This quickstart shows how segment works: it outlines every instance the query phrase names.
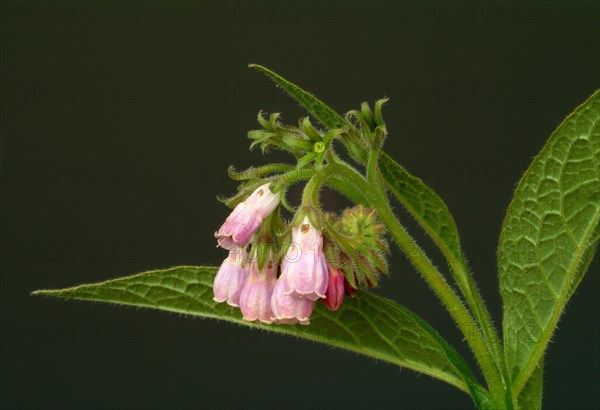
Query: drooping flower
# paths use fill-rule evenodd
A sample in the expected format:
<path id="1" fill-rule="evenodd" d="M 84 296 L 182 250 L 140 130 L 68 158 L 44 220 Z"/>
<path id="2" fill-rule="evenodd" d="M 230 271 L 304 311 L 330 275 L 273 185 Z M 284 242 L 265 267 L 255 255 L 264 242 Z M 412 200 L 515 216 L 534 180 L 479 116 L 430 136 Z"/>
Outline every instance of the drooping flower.
<path id="1" fill-rule="evenodd" d="M 282 263 L 282 272 L 284 291 L 285 294 L 299 297 L 301 296 L 313 300 L 325 297 L 328 283 L 328 276 L 326 259 L 323 253 L 323 239 L 322 232 L 314 227 L 306 215 L 301 224 L 292 229 L 292 242 Z"/>
<path id="2" fill-rule="evenodd" d="M 271 303 L 271 307 L 278 324 L 292 324 L 299 323 L 303 325 L 307 325 L 310 324 L 310 319 L 314 306 L 314 301 L 305 297 L 300 297 L 289 294 L 285 294 L 284 289 L 285 284 L 284 283 L 285 279 L 282 273 L 276 284 L 273 293 Z"/>
<path id="3" fill-rule="evenodd" d="M 345 284 L 344 286 L 345 278 L 343 273 L 340 268 L 335 268 L 328 264 L 328 270 L 329 276 L 328 285 L 325 297 L 322 301 L 329 310 L 334 311 L 338 310 L 342 303 L 344 298 L 345 290 Z"/>
<path id="4" fill-rule="evenodd" d="M 248 275 L 245 264 L 247 255 L 245 251 L 241 248 L 233 248 L 229 253 L 228 257 L 224 260 L 214 280 L 213 287 L 214 296 L 213 300 L 220 303 L 225 301 L 230 305 L 235 307 L 239 306 L 240 294 L 246 279 Z"/>
<path id="5" fill-rule="evenodd" d="M 267 183 L 256 189 L 245 201 L 238 204 L 227 218 L 220 228 L 214 235 L 218 242 L 218 246 L 230 250 L 236 247 L 242 247 L 248 243 L 265 218 L 276 208 L 280 201 L 280 195 L 272 192 L 269 187 L 270 183 Z"/>
<path id="6" fill-rule="evenodd" d="M 259 270 L 256 256 L 250 263 L 249 274 L 241 291 L 239 303 L 244 320 L 251 321 L 259 320 L 261 322 L 269 324 L 275 320 L 271 307 L 271 300 L 274 288 L 277 278 L 277 266 L 271 254 L 263 267 L 263 270 Z"/>

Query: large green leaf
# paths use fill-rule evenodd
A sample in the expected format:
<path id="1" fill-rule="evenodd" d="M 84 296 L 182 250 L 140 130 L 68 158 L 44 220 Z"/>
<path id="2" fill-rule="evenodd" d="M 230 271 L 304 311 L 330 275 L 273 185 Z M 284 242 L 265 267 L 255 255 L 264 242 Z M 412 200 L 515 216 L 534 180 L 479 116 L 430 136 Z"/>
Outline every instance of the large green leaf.
<path id="1" fill-rule="evenodd" d="M 498 259 L 501 292 L 504 302 L 504 322 L 505 354 L 515 394 L 519 393 L 539 363 L 568 300 L 581 280 L 590 261 L 597 246 L 600 211 L 600 92 L 596 92 L 560 125 L 534 160 L 519 183 L 507 213 L 499 242 Z"/>
<path id="2" fill-rule="evenodd" d="M 261 325 L 243 321 L 240 312 L 225 304 L 213 302 L 212 284 L 218 268 L 183 266 L 164 270 L 155 270 L 127 277 L 94 284 L 88 284 L 60 290 L 40 290 L 33 293 L 63 298 L 96 301 L 152 308 L 203 317 L 221 319 L 248 326 L 301 337 L 363 354 L 418 371 L 442 380 L 476 396 L 476 400 L 481 404 L 485 404 L 485 391 L 476 382 L 462 358 L 435 330 L 411 312 L 391 301 L 363 291 L 354 298 L 348 298 L 337 312 L 331 312 L 318 303 L 309 326 Z"/>
<path id="3" fill-rule="evenodd" d="M 518 399 L 519 409 L 538 410 L 542 408 L 543 378 L 544 358 L 539 361 L 537 366 L 521 391 Z M 582 262 L 576 271 L 574 280 L 569 291 L 568 299 L 570 299 L 580 283 L 589 267 L 593 259 L 598 242 L 598 237 L 597 233 L 591 243 L 582 258 Z"/>

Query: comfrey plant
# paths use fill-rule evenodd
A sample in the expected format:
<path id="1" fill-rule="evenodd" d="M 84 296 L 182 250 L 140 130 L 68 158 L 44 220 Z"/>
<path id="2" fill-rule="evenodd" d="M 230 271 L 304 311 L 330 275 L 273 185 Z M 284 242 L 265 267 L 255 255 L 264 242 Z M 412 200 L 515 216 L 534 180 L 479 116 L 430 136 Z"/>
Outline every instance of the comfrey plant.
<path id="1" fill-rule="evenodd" d="M 382 150 L 388 132 L 382 114 L 383 99 L 342 116 L 312 95 L 264 67 L 253 65 L 306 108 L 313 118 L 301 118 L 298 127 L 284 124 L 278 114 L 257 116 L 261 129 L 249 132 L 253 147 L 284 150 L 294 155 L 295 164 L 273 163 L 238 172 L 231 167 L 230 176 L 241 183 L 237 194 L 221 201 L 234 209 L 215 234 L 217 245 L 229 252 L 220 268 L 186 266 L 147 272 L 124 278 L 60 290 L 41 290 L 37 294 L 154 308 L 197 316 L 222 319 L 265 330 L 294 335 L 367 355 L 432 376 L 468 393 L 479 409 L 541 409 L 544 354 L 566 305 L 581 282 L 597 248 L 600 235 L 600 92 L 595 93 L 562 122 L 522 177 L 506 215 L 498 247 L 499 282 L 504 308 L 501 337 L 484 303 L 463 254 L 456 225 L 444 202 L 428 187 Z M 397 303 L 370 293 L 382 273 L 388 273 L 386 235 L 399 247 L 452 317 L 477 361 L 482 377 L 474 375 L 458 352 L 427 323 Z M 449 275 L 444 276 L 412 238 L 392 210 L 392 198 L 404 206 L 433 241 L 447 260 Z M 324 185 L 349 198 L 355 205 L 336 214 L 322 210 L 319 193 Z M 296 208 L 288 203 L 287 192 L 295 184 L 304 184 L 302 199 Z"/>

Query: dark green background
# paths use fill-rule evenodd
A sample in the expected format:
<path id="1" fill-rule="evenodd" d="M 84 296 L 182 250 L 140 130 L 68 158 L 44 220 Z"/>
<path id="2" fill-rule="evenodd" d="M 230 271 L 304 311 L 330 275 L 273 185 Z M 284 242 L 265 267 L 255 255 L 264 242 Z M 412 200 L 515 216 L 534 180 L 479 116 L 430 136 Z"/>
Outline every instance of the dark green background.
<path id="1" fill-rule="evenodd" d="M 441 382 L 343 351 L 281 337 L 250 332 L 231 325 L 153 311 L 29 297 L 31 290 L 103 280 L 154 268 L 186 264 L 219 264 L 226 253 L 214 248 L 213 234 L 228 212 L 214 197 L 234 192 L 235 186 L 224 174 L 227 164 L 245 166 L 286 157 L 249 152 L 245 132 L 255 127 L 257 110 L 278 111 L 292 124 L 303 112 L 246 64 L 259 63 L 316 92 L 341 113 L 383 96 L 391 98 L 384 114 L 390 132 L 386 150 L 420 176 L 444 198 L 455 217 L 477 281 L 498 323 L 501 315 L 494 254 L 501 223 L 518 178 L 557 124 L 600 85 L 598 2 L 525 2 L 513 3 L 365 1 L 333 2 L 133 2 L 123 3 L 101 2 L 2 2 L 1 77 L 2 84 L 1 287 L 2 320 L 0 409 L 224 409 L 347 409 L 459 409 L 472 407 L 467 396 Z M 567 310 L 546 356 L 545 408 L 597 408 L 599 404 L 598 257 Z M 469 354 L 450 319 L 403 256 L 395 248 L 391 257 L 392 275 L 376 290 L 419 313 L 465 354 Z M 414 236 L 433 251 L 416 226 L 404 216 Z M 330 210 L 340 204 L 333 195 L 324 195 Z"/>

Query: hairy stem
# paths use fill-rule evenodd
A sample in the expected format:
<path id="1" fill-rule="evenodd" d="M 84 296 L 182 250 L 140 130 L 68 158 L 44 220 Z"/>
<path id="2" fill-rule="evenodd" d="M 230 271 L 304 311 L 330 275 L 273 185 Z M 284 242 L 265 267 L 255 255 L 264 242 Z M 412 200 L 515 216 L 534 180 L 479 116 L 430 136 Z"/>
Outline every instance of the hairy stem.
<path id="1" fill-rule="evenodd" d="M 429 285 L 448 311 L 463 334 L 468 344 L 473 352 L 493 395 L 493 399 L 500 407 L 505 407 L 504 394 L 504 384 L 500 373 L 476 323 L 460 299 L 422 250 L 407 233 L 394 214 L 386 197 L 382 197 L 372 185 L 360 174 L 348 166 L 339 164 L 330 164 L 328 170 L 342 177 L 362 191 L 370 202 L 372 206 L 376 208 L 380 218 L 398 245 Z"/>

